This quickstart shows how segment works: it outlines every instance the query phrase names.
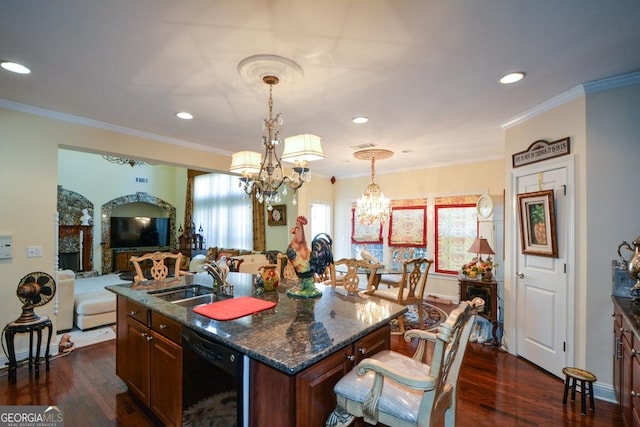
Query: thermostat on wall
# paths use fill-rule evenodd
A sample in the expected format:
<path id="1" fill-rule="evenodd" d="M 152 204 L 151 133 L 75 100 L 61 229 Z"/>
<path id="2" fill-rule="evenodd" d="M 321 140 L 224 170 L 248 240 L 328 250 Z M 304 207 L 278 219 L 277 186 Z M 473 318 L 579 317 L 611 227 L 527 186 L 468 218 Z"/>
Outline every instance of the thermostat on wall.
<path id="1" fill-rule="evenodd" d="M 13 240 L 12 236 L 0 236 L 0 259 L 11 259 L 13 256 Z"/>

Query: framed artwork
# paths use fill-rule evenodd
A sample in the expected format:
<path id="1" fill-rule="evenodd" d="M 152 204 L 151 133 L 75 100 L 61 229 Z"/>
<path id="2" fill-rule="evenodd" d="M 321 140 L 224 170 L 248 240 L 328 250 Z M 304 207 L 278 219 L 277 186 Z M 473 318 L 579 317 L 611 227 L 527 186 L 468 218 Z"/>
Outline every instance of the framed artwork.
<path id="1" fill-rule="evenodd" d="M 356 220 L 355 208 L 352 208 L 352 231 L 351 242 L 354 244 L 370 243 L 371 244 L 379 244 L 383 243 L 382 228 L 383 230 L 382 224 L 378 221 L 371 225 L 363 224 Z"/>
<path id="2" fill-rule="evenodd" d="M 426 245 L 426 206 L 402 206 L 400 207 L 392 207 L 391 216 L 389 224 L 389 246 L 409 246 L 413 247 Z"/>
<path id="3" fill-rule="evenodd" d="M 535 255 L 556 258 L 558 257 L 556 226 L 554 203 L 554 195 L 553 190 L 547 190 L 536 192 L 519 194 L 518 198 L 521 242 L 523 254 Z"/>
<path id="4" fill-rule="evenodd" d="M 286 225 L 286 204 L 280 205 L 273 205 L 273 210 L 267 211 L 268 223 L 269 226 L 277 226 Z"/>

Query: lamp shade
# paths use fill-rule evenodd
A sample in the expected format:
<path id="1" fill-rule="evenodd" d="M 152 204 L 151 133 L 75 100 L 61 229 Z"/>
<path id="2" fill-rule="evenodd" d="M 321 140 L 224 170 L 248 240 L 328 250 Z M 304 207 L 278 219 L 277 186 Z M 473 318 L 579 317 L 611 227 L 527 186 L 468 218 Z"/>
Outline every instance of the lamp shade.
<path id="1" fill-rule="evenodd" d="M 261 167 L 261 154 L 257 152 L 249 151 L 240 151 L 242 152 L 233 153 L 231 165 L 229 170 L 232 172 L 236 172 L 245 175 L 259 172 Z"/>
<path id="2" fill-rule="evenodd" d="M 471 253 L 492 255 L 496 253 L 492 249 L 488 243 L 487 239 L 483 238 L 476 238 L 472 245 L 467 252 Z"/>
<path id="3" fill-rule="evenodd" d="M 310 134 L 301 134 L 284 139 L 284 148 L 282 156 L 282 160 L 289 162 L 304 161 L 308 162 L 325 158 L 321 145 L 321 138 L 318 136 Z"/>

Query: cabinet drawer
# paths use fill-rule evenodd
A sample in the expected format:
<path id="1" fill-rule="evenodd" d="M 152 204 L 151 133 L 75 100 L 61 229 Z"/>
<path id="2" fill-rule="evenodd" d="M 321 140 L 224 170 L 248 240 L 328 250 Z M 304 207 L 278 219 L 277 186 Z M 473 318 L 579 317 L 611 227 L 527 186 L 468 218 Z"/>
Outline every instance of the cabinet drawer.
<path id="1" fill-rule="evenodd" d="M 151 315 L 151 328 L 158 333 L 164 336 L 177 344 L 181 344 L 181 330 L 182 326 L 181 324 L 158 313 L 154 312 Z"/>
<path id="2" fill-rule="evenodd" d="M 126 310 L 127 315 L 137 320 L 145 325 L 149 326 L 149 316 L 148 309 L 142 305 L 136 302 L 127 299 Z"/>
<path id="3" fill-rule="evenodd" d="M 382 350 L 386 350 L 390 348 L 390 327 L 387 325 L 375 331 L 355 342 L 354 345 L 355 360 L 356 364 L 361 360 L 370 356 Z"/>
<path id="4" fill-rule="evenodd" d="M 633 349 L 634 347 L 634 335 L 635 335 L 631 326 L 627 320 L 624 316 L 621 316 L 621 320 L 622 336 L 626 341 L 629 347 Z"/>

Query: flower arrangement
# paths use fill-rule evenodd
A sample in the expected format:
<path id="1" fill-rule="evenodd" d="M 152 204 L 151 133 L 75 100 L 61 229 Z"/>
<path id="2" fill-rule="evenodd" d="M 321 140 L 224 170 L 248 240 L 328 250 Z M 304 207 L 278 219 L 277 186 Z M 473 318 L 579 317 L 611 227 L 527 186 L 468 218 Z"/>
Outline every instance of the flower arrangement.
<path id="1" fill-rule="evenodd" d="M 461 269 L 462 273 L 465 277 L 474 278 L 480 274 L 490 273 L 495 266 L 490 256 L 485 260 L 481 258 L 474 257 L 470 262 L 463 265 Z"/>

